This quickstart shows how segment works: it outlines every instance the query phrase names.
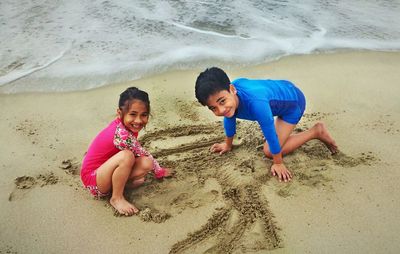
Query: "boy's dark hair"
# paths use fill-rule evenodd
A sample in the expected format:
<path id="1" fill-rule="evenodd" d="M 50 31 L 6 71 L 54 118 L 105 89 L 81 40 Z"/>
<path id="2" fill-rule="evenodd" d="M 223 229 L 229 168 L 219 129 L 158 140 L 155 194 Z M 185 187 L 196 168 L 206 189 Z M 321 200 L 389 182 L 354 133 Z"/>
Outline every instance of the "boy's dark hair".
<path id="1" fill-rule="evenodd" d="M 210 96 L 220 91 L 225 90 L 229 90 L 230 80 L 226 73 L 221 69 L 217 67 L 212 67 L 207 69 L 198 75 L 195 86 L 195 95 L 198 101 L 205 107 L 207 101 Z"/>
<path id="2" fill-rule="evenodd" d="M 118 106 L 121 111 L 122 111 L 123 115 L 125 115 L 129 109 L 133 101 L 134 100 L 138 100 L 142 101 L 145 105 L 147 109 L 149 114 L 150 114 L 150 103 L 148 95 L 148 93 L 139 89 L 135 87 L 130 87 L 120 94 L 120 96 Z"/>

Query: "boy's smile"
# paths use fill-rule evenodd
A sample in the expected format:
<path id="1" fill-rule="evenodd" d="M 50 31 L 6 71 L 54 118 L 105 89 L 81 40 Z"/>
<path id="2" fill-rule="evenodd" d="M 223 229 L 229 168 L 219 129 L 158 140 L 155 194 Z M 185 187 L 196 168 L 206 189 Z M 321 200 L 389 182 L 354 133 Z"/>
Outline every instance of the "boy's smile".
<path id="1" fill-rule="evenodd" d="M 209 96 L 206 103 L 209 109 L 217 116 L 223 116 L 229 118 L 233 117 L 239 104 L 239 99 L 236 93 L 237 93 L 235 88 L 231 83 L 229 91 L 226 90 L 222 90 L 213 94 Z"/>

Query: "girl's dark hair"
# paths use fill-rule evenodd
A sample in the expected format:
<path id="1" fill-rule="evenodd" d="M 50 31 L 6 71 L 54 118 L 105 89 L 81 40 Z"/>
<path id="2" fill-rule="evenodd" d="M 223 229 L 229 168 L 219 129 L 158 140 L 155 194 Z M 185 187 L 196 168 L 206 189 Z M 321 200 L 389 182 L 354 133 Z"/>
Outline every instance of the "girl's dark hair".
<path id="1" fill-rule="evenodd" d="M 198 75 L 195 86 L 195 95 L 199 102 L 205 107 L 207 101 L 210 96 L 220 91 L 225 90 L 229 91 L 230 80 L 226 73 L 221 69 L 217 67 L 212 67 L 207 69 Z"/>
<path id="2" fill-rule="evenodd" d="M 148 95 L 148 93 L 139 89 L 135 87 L 130 87 L 120 94 L 120 96 L 118 106 L 121 111 L 122 111 L 123 115 L 125 115 L 129 109 L 133 101 L 134 100 L 138 100 L 142 101 L 145 105 L 147 109 L 149 114 L 150 114 L 150 103 Z"/>

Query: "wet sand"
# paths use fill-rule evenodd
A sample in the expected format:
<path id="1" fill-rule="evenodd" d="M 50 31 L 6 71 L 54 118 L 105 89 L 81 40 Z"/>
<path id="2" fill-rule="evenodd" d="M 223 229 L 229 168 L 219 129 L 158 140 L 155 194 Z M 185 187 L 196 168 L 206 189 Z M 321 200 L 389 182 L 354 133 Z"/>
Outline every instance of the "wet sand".
<path id="1" fill-rule="evenodd" d="M 295 176 L 290 183 L 281 183 L 269 175 L 270 161 L 263 156 L 261 131 L 255 122 L 239 121 L 233 152 L 221 156 L 208 152 L 210 145 L 224 138 L 221 121 L 196 102 L 194 95 L 194 82 L 200 70 L 172 72 L 132 82 L 112 85 L 94 90 L 70 93 L 0 95 L 0 139 L 2 143 L 0 189 L 1 214 L 0 233 L 0 253 L 68 253 L 75 252 L 128 253 L 352 253 L 395 253 L 400 247 L 395 234 L 400 230 L 399 200 L 400 188 L 396 181 L 400 175 L 400 101 L 398 97 L 400 90 L 400 53 L 364 52 L 348 52 L 332 54 L 288 57 L 273 63 L 240 69 L 227 69 L 230 78 L 236 77 L 290 79 L 303 90 L 307 98 L 306 113 L 295 131 L 310 129 L 316 121 L 324 121 L 339 146 L 340 152 L 333 156 L 320 141 L 311 141 L 283 159 Z M 148 91 L 151 99 L 152 115 L 150 122 L 139 138 L 144 146 L 165 166 L 173 168 L 176 172 L 174 176 L 160 181 L 149 176 L 144 185 L 134 190 L 126 190 L 126 196 L 142 211 L 136 216 L 127 218 L 115 215 L 107 200 L 96 200 L 82 187 L 79 177 L 81 160 L 92 138 L 114 118 L 119 93 L 132 84 Z"/>

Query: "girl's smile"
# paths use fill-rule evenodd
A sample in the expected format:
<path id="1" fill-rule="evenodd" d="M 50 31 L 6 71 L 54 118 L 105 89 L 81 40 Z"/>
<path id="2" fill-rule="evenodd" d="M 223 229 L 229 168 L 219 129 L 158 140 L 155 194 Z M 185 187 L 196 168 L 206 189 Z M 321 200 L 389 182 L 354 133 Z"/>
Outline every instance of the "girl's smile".
<path id="1" fill-rule="evenodd" d="M 146 104 L 140 100 L 134 100 L 131 104 L 129 109 L 127 113 L 125 115 L 121 116 L 123 112 L 119 110 L 118 112 L 120 115 L 122 120 L 125 127 L 132 132 L 137 133 L 142 129 L 145 127 L 148 122 L 149 114 Z"/>

